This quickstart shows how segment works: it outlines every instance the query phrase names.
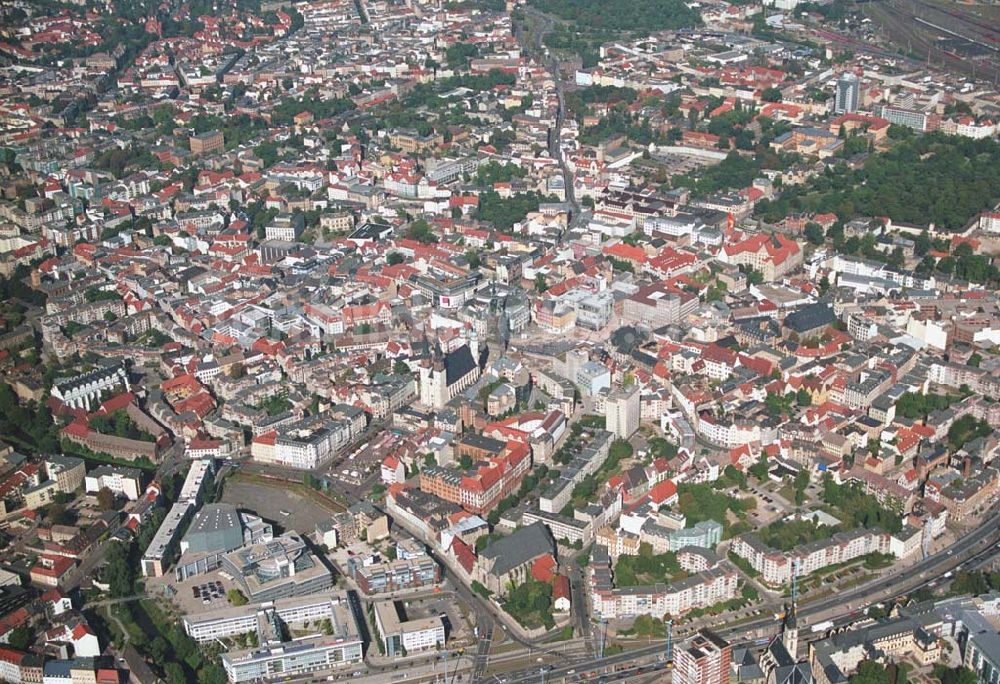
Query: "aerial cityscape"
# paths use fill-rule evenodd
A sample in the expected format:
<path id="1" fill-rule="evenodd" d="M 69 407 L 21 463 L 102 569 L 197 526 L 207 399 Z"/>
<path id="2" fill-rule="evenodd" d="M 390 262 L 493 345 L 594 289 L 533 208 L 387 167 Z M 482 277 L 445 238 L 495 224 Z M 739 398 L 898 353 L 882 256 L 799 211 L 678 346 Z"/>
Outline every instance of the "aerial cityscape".
<path id="1" fill-rule="evenodd" d="M 975 0 L 0 0 L 0 681 L 15 684 L 425 683 L 1000 684 L 1000 3 Z"/>

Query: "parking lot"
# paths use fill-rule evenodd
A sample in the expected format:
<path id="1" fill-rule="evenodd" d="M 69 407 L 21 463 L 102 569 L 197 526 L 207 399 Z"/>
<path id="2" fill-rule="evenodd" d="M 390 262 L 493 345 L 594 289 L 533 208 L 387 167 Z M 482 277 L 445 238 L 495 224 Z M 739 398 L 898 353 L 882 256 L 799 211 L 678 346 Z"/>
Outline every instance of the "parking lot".
<path id="1" fill-rule="evenodd" d="M 289 485 L 276 482 L 257 481 L 251 478 L 238 475 L 226 480 L 222 501 L 256 513 L 283 530 L 293 530 L 303 535 L 311 535 L 314 531 L 317 523 L 330 517 L 335 511 L 328 502 L 303 491 L 304 486 Z"/>
<path id="2" fill-rule="evenodd" d="M 169 597 L 181 614 L 195 614 L 222 609 L 230 606 L 227 596 L 228 590 L 240 587 L 227 576 L 217 570 L 212 572 L 196 576 L 182 582 L 177 582 L 172 572 L 161 578 L 147 578 L 147 592 L 151 595 L 163 595 Z"/>
<path id="3" fill-rule="evenodd" d="M 192 598 L 196 601 L 200 600 L 205 607 L 218 607 L 222 604 L 226 604 L 227 602 L 225 590 L 221 581 L 215 580 L 197 584 L 191 587 Z"/>

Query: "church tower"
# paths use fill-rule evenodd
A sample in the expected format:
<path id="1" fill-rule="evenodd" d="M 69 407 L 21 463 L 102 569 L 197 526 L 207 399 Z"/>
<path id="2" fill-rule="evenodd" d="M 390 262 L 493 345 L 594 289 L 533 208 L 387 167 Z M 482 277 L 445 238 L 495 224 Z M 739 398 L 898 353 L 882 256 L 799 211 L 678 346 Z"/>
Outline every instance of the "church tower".
<path id="1" fill-rule="evenodd" d="M 480 360 L 480 347 L 479 336 L 476 330 L 472 329 L 469 334 L 468 342 L 474 362 L 478 365 Z"/>
<path id="2" fill-rule="evenodd" d="M 782 637 L 782 641 L 786 649 L 793 659 L 797 659 L 798 637 L 798 629 L 796 612 L 797 590 L 797 577 L 799 569 L 798 560 L 794 560 L 792 565 L 791 590 L 791 601 L 789 607 L 786 611 L 783 624 Z"/>
<path id="3" fill-rule="evenodd" d="M 440 346 L 436 345 L 432 359 L 425 359 L 420 368 L 420 379 L 419 396 L 420 402 L 426 406 L 438 409 L 443 408 L 448 401 L 447 390 L 447 373 L 443 356 Z"/>
<path id="4" fill-rule="evenodd" d="M 782 642 L 791 657 L 797 660 L 798 638 L 798 629 L 795 604 L 794 599 L 786 612 L 783 624 L 782 635 Z"/>

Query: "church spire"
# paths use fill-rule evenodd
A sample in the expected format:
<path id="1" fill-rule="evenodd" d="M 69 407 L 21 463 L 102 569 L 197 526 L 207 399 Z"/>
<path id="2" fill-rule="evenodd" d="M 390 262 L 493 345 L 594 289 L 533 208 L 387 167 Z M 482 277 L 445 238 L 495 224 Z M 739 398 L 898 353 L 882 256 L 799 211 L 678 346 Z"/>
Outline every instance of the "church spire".
<path id="1" fill-rule="evenodd" d="M 794 561 L 792 568 L 792 582 L 791 601 L 785 612 L 782 630 L 782 642 L 789 654 L 793 659 L 797 659 L 798 641 L 798 631 L 796 611 L 797 587 L 798 562 Z"/>

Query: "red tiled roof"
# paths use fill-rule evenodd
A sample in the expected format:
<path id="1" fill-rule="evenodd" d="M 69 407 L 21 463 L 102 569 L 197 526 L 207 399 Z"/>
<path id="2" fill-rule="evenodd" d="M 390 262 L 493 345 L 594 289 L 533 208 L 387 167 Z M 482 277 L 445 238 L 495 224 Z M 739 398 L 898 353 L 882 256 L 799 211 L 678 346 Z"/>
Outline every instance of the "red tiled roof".
<path id="1" fill-rule="evenodd" d="M 533 561 L 531 569 L 531 575 L 536 581 L 548 583 L 552 581 L 557 567 L 556 561 L 549 553 Z"/>
<path id="2" fill-rule="evenodd" d="M 451 549 L 456 559 L 467 573 L 471 573 L 475 564 L 476 557 L 471 548 L 463 541 L 459 537 L 454 537 L 452 543 Z"/>
<path id="3" fill-rule="evenodd" d="M 568 577 L 564 575 L 556 575 L 554 580 L 552 596 L 554 601 L 560 598 L 563 598 L 569 600 L 571 596 L 570 587 L 570 583 Z"/>

